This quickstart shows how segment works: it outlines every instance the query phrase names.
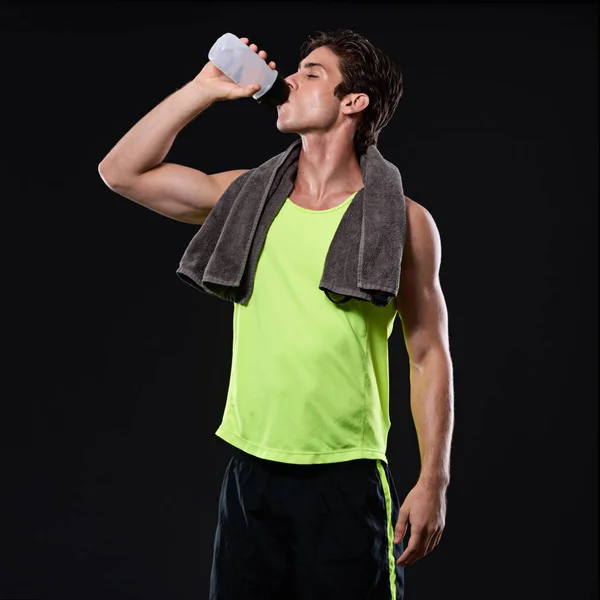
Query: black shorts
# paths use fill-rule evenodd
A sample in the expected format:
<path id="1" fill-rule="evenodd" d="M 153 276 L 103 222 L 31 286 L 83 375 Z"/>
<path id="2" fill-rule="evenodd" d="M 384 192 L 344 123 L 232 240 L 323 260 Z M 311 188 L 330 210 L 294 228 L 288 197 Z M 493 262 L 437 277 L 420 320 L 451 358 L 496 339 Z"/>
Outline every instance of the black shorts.
<path id="1" fill-rule="evenodd" d="M 388 465 L 382 460 L 362 459 L 326 464 L 297 465 L 262 459 L 236 449 L 226 468 L 221 489 L 210 584 L 210 600 L 402 600 L 404 592 L 404 568 L 395 563 L 404 549 L 404 543 L 393 544 L 393 533 L 399 512 L 399 500 Z"/>

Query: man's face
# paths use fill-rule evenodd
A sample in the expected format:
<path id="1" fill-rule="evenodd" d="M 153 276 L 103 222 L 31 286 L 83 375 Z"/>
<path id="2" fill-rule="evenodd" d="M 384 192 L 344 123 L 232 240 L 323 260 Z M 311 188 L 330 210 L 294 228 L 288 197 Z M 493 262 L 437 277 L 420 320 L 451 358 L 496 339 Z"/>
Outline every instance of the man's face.
<path id="1" fill-rule="evenodd" d="M 277 107 L 278 115 L 277 126 L 278 130 L 284 133 L 306 133 L 316 131 L 327 131 L 343 116 L 340 110 L 340 100 L 334 96 L 334 89 L 342 80 L 337 56 L 327 47 L 320 47 L 311 52 L 301 63 L 299 70 L 286 78 L 290 88 L 290 94 L 288 100 Z M 323 66 L 312 65 L 313 62 Z"/>

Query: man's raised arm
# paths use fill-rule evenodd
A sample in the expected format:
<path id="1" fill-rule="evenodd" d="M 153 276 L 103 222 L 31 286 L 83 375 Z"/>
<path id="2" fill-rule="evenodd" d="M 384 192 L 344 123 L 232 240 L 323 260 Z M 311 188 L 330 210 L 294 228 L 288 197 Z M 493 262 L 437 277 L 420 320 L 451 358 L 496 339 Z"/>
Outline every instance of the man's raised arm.
<path id="1" fill-rule="evenodd" d="M 118 142 L 100 163 L 98 169 L 101 178 L 111 190 L 165 216 L 188 223 L 202 224 L 229 184 L 248 169 L 239 169 L 212 174 L 208 174 L 186 166 L 163 162 L 180 131 L 200 114 L 215 102 L 251 97 L 260 88 L 259 84 L 242 87 L 233 81 L 209 61 L 194 79 L 161 102 L 132 127 Z M 249 46 L 265 60 L 268 55 L 253 44 Z M 271 60 L 270 67 L 275 70 L 275 63 Z M 241 38 L 246 44 L 250 41 L 246 38 Z"/>

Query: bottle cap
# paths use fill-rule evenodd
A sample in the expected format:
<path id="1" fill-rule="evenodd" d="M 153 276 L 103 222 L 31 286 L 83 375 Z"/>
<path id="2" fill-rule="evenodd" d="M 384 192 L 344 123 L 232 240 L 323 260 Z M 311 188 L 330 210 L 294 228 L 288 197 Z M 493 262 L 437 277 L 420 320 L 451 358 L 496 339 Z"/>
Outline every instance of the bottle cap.
<path id="1" fill-rule="evenodd" d="M 265 104 L 276 107 L 286 101 L 289 96 L 290 92 L 289 86 L 283 77 L 278 74 L 270 89 L 255 100 L 259 103 L 265 102 Z"/>

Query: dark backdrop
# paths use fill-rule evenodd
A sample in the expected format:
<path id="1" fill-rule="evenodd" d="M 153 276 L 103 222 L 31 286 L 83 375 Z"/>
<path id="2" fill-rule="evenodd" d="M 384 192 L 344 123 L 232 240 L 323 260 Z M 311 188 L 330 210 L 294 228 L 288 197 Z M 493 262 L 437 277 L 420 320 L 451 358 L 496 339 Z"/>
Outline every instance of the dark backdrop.
<path id="1" fill-rule="evenodd" d="M 442 235 L 441 279 L 449 310 L 452 355 L 455 369 L 456 416 L 446 530 L 436 551 L 406 570 L 407 600 L 588 599 L 597 595 L 597 8 L 593 5 L 475 5 L 307 3 L 219 4 L 2 5 L 0 12 L 2 54 L 3 174 L 5 285 L 7 348 L 3 427 L 2 516 L 0 542 L 0 597 L 53 600 L 184 600 L 207 597 L 220 482 L 232 449 L 214 435 L 223 411 L 231 362 L 232 305 L 192 289 L 174 275 L 179 259 L 198 227 L 170 220 L 111 192 L 96 173 L 99 161 L 139 118 L 198 73 L 214 40 L 227 30 L 257 42 L 286 76 L 297 67 L 299 45 L 311 32 L 331 27 L 355 28 L 389 53 L 404 71 L 405 93 L 393 120 L 380 136 L 379 150 L 402 171 L 406 193 L 431 211 Z M 249 99 L 215 105 L 182 131 L 167 159 L 211 172 L 257 166 L 297 139 L 277 132 L 275 112 Z M 388 456 L 402 501 L 418 477 L 419 453 L 409 405 L 408 367 L 400 320 L 390 340 L 391 418 Z"/>

